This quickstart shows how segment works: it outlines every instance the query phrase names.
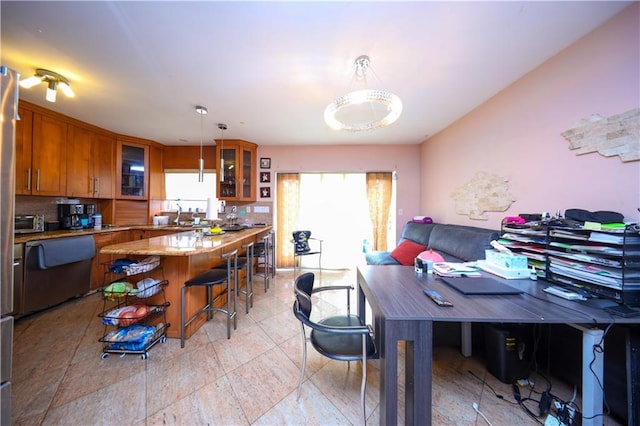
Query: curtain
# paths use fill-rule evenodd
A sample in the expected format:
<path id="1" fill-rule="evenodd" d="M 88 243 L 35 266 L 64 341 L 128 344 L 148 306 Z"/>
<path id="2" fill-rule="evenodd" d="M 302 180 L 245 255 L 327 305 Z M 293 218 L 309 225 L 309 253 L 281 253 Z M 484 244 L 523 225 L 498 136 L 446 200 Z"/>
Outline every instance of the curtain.
<path id="1" fill-rule="evenodd" d="M 298 222 L 300 207 L 300 177 L 298 173 L 277 173 L 276 178 L 277 186 L 276 190 L 277 210 L 277 221 L 276 238 L 277 246 L 275 247 L 277 263 L 277 268 L 290 268 L 294 266 L 293 250 L 293 246 L 290 242 L 292 237 L 292 233 Z"/>
<path id="2" fill-rule="evenodd" d="M 392 195 L 392 172 L 372 172 L 366 174 L 367 197 L 369 206 L 369 212 L 373 229 L 373 233 L 372 250 L 387 250 L 387 238 L 389 223 L 389 212 Z"/>

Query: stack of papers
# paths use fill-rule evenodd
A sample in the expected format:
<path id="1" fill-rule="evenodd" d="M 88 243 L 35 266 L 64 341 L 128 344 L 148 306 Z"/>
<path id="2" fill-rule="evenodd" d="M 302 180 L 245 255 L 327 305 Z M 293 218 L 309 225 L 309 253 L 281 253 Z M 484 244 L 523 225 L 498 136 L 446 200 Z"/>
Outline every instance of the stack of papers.
<path id="1" fill-rule="evenodd" d="M 477 266 L 473 263 L 466 263 L 444 262 L 438 262 L 433 264 L 433 268 L 435 273 L 441 276 L 446 277 L 481 277 L 481 273 L 479 271 Z"/>

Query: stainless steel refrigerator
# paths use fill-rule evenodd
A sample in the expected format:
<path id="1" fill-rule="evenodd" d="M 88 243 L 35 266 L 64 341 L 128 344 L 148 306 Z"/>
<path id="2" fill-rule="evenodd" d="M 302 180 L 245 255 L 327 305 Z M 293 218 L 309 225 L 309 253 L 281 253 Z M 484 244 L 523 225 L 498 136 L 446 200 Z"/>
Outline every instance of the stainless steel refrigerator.
<path id="1" fill-rule="evenodd" d="M 14 261 L 15 168 L 15 123 L 17 115 L 19 73 L 0 65 L 1 83 L 0 89 L 1 101 L 0 118 L 2 126 L 1 140 L 0 177 L 0 245 L 1 249 L 0 280 L 0 358 L 1 371 L 0 398 L 1 403 L 0 422 L 2 426 L 9 426 L 11 422 L 11 380 L 13 345 L 13 300 L 14 268 L 20 268 L 19 262 Z"/>

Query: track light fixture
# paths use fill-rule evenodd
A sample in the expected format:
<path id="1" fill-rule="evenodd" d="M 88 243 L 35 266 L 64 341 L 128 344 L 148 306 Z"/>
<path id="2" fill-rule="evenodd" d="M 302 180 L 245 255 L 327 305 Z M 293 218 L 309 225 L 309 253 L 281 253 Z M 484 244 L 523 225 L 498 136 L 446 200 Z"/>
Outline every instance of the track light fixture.
<path id="1" fill-rule="evenodd" d="M 200 152 L 199 164 L 198 171 L 198 182 L 204 182 L 204 170 L 203 147 L 203 116 L 208 113 L 207 107 L 202 106 L 198 105 L 194 108 L 199 115 L 200 113 L 201 129 Z"/>
<path id="2" fill-rule="evenodd" d="M 67 97 L 74 97 L 75 95 L 70 87 L 69 80 L 63 76 L 55 72 L 43 69 L 36 69 L 35 75 L 20 81 L 20 86 L 26 89 L 31 88 L 43 82 L 47 83 L 45 99 L 50 102 L 55 102 L 58 87 Z"/>

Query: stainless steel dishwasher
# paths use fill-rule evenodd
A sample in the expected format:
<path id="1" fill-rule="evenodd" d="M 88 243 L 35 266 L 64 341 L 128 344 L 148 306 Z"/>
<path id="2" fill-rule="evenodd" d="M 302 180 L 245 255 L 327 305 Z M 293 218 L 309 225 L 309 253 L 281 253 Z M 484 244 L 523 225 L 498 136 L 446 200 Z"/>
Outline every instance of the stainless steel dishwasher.
<path id="1" fill-rule="evenodd" d="M 95 247 L 92 236 L 76 237 L 34 241 L 25 243 L 24 258 L 24 278 L 22 288 L 20 292 L 22 299 L 19 305 L 21 309 L 16 315 L 23 315 L 39 311 L 58 304 L 71 298 L 78 297 L 90 291 L 91 258 L 95 255 Z M 55 258 L 47 263 L 46 255 L 48 259 Z"/>

